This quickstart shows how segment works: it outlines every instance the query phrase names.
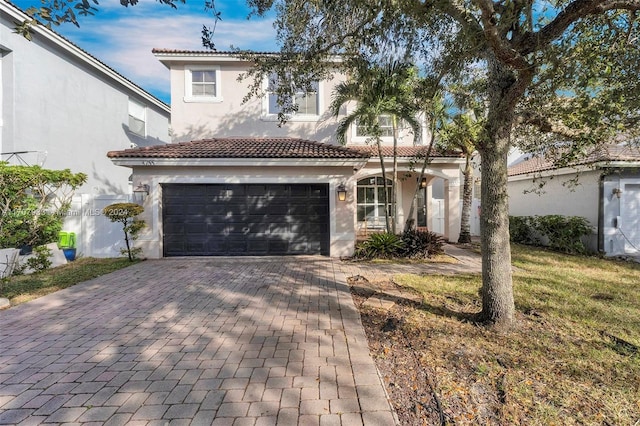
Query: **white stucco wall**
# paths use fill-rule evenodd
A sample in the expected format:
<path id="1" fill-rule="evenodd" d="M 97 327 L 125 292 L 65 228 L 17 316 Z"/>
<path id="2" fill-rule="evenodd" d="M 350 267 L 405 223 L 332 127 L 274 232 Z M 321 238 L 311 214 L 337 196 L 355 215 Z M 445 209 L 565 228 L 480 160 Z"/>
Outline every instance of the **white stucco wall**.
<path id="1" fill-rule="evenodd" d="M 43 30 L 35 31 L 31 42 L 13 32 L 15 17 L 6 13 L 11 8 L 3 3 L 0 16 L 0 45 L 2 49 L 2 87 L 0 100 L 2 112 L 0 152 L 40 151 L 40 154 L 22 154 L 23 159 L 32 165 L 44 160 L 43 167 L 51 169 L 69 168 L 74 172 L 85 172 L 89 181 L 76 193 L 101 194 L 130 193 L 128 179 L 131 170 L 114 165 L 106 156 L 107 151 L 126 149 L 134 143 L 140 146 L 169 142 L 168 129 L 169 116 L 168 107 L 161 108 L 150 101 L 151 95 L 129 83 L 125 87 L 123 78 L 117 79 L 111 74 L 100 71 L 58 45 L 56 40 L 66 46 L 70 44 Z M 128 105 L 129 96 L 146 106 L 147 137 L 141 138 L 128 131 L 129 114 Z M 40 31 L 44 31 L 49 36 L 43 36 Z"/>
<path id="2" fill-rule="evenodd" d="M 545 183 L 541 194 L 531 193 L 524 193 L 537 187 L 538 181 L 534 182 L 530 177 L 512 177 L 509 181 L 508 188 L 510 215 L 518 216 L 543 215 L 550 215 L 581 216 L 586 218 L 596 227 L 598 216 L 598 184 L 600 175 L 599 171 L 590 170 L 580 174 L 577 186 L 572 186 L 567 182 L 576 176 L 573 174 L 565 174 L 545 179 Z"/>
<path id="3" fill-rule="evenodd" d="M 578 185 L 574 186 L 568 182 L 576 176 L 575 171 L 544 178 L 545 184 L 540 194 L 530 191 L 538 187 L 539 180 L 533 181 L 531 176 L 519 176 L 511 177 L 508 184 L 509 206 L 510 215 L 517 216 L 551 215 L 578 216 L 586 218 L 594 228 L 588 243 L 590 249 L 597 250 L 597 235 L 599 211 L 599 188 L 600 170 L 586 170 L 579 174 Z"/>

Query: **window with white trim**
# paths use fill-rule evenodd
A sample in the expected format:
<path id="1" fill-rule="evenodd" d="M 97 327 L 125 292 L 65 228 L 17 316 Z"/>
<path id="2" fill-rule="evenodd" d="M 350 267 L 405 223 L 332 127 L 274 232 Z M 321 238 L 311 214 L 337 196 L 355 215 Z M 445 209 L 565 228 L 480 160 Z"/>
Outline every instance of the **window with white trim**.
<path id="1" fill-rule="evenodd" d="M 297 106 L 297 111 L 292 116 L 296 117 L 311 116 L 318 117 L 320 109 L 319 84 L 318 80 L 311 83 L 311 90 L 307 92 L 306 88 L 296 87 L 294 96 L 292 100 L 293 104 Z M 276 115 L 280 113 L 281 107 L 278 103 L 278 97 L 276 92 L 279 82 L 276 76 L 271 75 L 268 79 L 267 90 L 266 115 Z"/>
<path id="2" fill-rule="evenodd" d="M 222 102 L 220 66 L 193 66 L 185 69 L 185 93 L 184 102 Z"/>
<path id="3" fill-rule="evenodd" d="M 379 127 L 381 132 L 380 136 L 384 138 L 385 137 L 393 137 L 393 131 L 392 120 L 391 116 L 387 115 L 379 115 Z M 355 137 L 364 138 L 373 136 L 368 131 L 367 127 L 359 123 L 359 120 L 356 120 L 355 129 Z"/>
<path id="4" fill-rule="evenodd" d="M 128 125 L 129 131 L 137 135 L 142 137 L 146 137 L 146 106 L 138 102 L 133 99 L 129 98 L 128 107 L 128 112 L 129 116 Z"/>
<path id="5" fill-rule="evenodd" d="M 382 176 L 370 177 L 362 179 L 357 182 L 357 222 L 366 222 L 368 228 L 385 227 L 384 182 Z M 387 179 L 387 202 L 386 207 L 390 217 L 392 216 L 391 202 L 392 188 L 392 183 L 391 179 Z"/>

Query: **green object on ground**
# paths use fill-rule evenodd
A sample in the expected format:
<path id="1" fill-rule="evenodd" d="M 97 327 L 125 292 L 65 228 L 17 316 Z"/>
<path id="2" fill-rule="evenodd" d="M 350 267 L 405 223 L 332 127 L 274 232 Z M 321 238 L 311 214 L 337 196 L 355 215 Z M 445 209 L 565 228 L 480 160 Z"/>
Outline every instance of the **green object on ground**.
<path id="1" fill-rule="evenodd" d="M 76 246 L 76 234 L 73 232 L 60 231 L 62 232 L 59 232 L 58 245 L 59 248 L 75 248 Z"/>

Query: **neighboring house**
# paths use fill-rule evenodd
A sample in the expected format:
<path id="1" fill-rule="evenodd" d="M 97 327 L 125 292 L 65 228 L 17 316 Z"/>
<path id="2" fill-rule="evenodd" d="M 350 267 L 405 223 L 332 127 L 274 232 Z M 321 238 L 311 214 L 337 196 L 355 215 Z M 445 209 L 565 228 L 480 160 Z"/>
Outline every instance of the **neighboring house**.
<path id="1" fill-rule="evenodd" d="M 592 154 L 568 167 L 557 169 L 550 161 L 537 157 L 523 161 L 509 168 L 509 192 L 510 214 L 516 216 L 548 215 L 553 214 L 584 217 L 592 224 L 594 231 L 589 242 L 590 249 L 608 255 L 640 255 L 640 152 L 639 148 L 623 145 L 606 145 Z M 531 190 L 539 187 L 540 181 L 545 183 L 540 193 Z M 577 175 L 577 185 L 570 184 Z"/>
<path id="2" fill-rule="evenodd" d="M 346 76 L 336 73 L 331 81 L 318 81 L 313 92 L 297 94 L 298 111 L 282 127 L 277 124 L 278 105 L 268 89 L 273 82 L 264 81 L 266 96 L 243 103 L 250 84 L 237 78 L 252 65 L 236 58 L 233 53 L 165 50 L 155 49 L 154 54 L 171 70 L 172 132 L 176 143 L 165 146 L 113 151 L 108 154 L 115 164 L 133 168 L 134 184 L 148 187 L 145 218 L 149 225 L 139 241 L 148 257 L 183 255 L 215 255 L 316 254 L 343 256 L 352 254 L 357 235 L 382 229 L 384 219 L 383 184 L 377 150 L 366 144 L 367 137 L 358 126 L 354 126 L 344 147 L 336 144 L 337 119 L 329 117 L 327 110 L 333 89 Z M 414 218 L 419 226 L 432 228 L 434 211 L 426 207 L 431 200 L 434 181 L 441 182 L 445 207 L 443 235 L 456 241 L 459 230 L 460 166 L 463 161 L 458 155 L 437 153 L 429 166 Z M 397 222 L 399 232 L 403 228 L 418 182 L 419 166 L 413 157 L 426 149 L 425 145 L 413 146 L 413 137 L 404 129 L 399 148 L 399 211 Z M 391 132 L 384 137 L 387 178 L 391 183 Z"/>
<path id="3" fill-rule="evenodd" d="M 14 32 L 15 23 L 28 19 L 27 15 L 10 3 L 0 1 L 0 12 L 0 160 L 15 164 L 37 164 L 49 169 L 66 169 L 87 174 L 87 182 L 76 192 L 77 196 L 65 228 L 78 234 L 79 251 L 86 255 L 103 256 L 119 255 L 114 246 L 116 238 L 109 221 L 98 214 L 102 206 L 113 200 L 126 200 L 131 193 L 130 170 L 115 166 L 105 155 L 106 151 L 168 143 L 170 107 L 60 35 L 40 25 L 33 26 L 31 42 Z"/>

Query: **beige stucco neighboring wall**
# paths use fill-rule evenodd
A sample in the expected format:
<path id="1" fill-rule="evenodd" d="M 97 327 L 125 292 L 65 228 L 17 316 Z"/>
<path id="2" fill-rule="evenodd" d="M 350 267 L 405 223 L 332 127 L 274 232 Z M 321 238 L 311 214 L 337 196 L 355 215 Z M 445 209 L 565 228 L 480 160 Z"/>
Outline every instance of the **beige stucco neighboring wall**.
<path id="1" fill-rule="evenodd" d="M 144 249 L 144 255 L 149 258 L 163 258 L 162 231 L 162 183 L 204 184 L 209 183 L 250 184 L 269 183 L 289 183 L 293 184 L 310 183 L 329 183 L 330 248 L 330 257 L 350 256 L 353 252 L 355 239 L 354 217 L 355 213 L 355 193 L 350 189 L 346 202 L 337 201 L 336 187 L 342 183 L 348 188 L 356 187 L 352 167 L 286 167 L 278 166 L 262 167 L 258 166 L 248 167 L 152 167 L 143 167 L 134 167 L 134 185 L 143 184 L 149 185 L 149 195 L 144 201 L 145 212 L 140 216 L 148 224 L 136 244 Z"/>

